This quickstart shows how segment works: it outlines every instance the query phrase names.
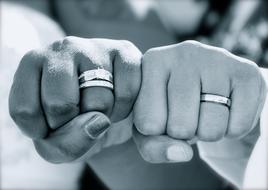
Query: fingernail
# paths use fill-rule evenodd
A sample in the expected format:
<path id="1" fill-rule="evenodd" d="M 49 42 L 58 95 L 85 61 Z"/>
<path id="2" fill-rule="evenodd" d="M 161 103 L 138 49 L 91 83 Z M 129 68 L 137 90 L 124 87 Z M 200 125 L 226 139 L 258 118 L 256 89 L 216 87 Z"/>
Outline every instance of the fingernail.
<path id="1" fill-rule="evenodd" d="M 168 160 L 175 162 L 182 162 L 189 161 L 191 158 L 190 154 L 186 153 L 185 148 L 181 145 L 171 145 L 171 146 L 167 148 L 167 150 L 166 155 Z"/>
<path id="2" fill-rule="evenodd" d="M 102 134 L 109 128 L 110 124 L 109 120 L 99 115 L 95 115 L 89 120 L 85 127 L 85 130 L 87 134 L 90 138 L 94 139 L 98 138 Z"/>

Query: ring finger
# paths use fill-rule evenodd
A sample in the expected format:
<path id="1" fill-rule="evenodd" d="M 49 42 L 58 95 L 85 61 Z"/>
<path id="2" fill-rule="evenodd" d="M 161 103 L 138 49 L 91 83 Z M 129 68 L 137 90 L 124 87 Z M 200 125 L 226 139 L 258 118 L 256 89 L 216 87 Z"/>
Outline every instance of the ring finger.
<path id="1" fill-rule="evenodd" d="M 197 135 L 200 140 L 207 141 L 218 141 L 224 136 L 227 129 L 229 116 L 229 110 L 228 106 L 214 101 L 202 101 L 200 104 L 200 109 L 199 122 L 198 126 Z M 207 94 L 217 98 L 230 97 L 230 84 L 228 79 L 227 81 L 222 72 L 216 73 L 218 71 L 210 72 L 215 74 L 214 79 L 212 81 L 210 75 L 204 75 L 201 78 L 201 98 L 203 94 Z"/>

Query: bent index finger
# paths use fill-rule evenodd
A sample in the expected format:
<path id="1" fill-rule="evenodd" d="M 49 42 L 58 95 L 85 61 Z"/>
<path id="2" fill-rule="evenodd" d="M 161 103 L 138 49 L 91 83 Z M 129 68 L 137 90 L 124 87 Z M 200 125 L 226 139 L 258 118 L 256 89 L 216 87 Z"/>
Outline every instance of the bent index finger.
<path id="1" fill-rule="evenodd" d="M 42 63 L 44 59 L 41 53 L 35 51 L 31 51 L 23 57 L 15 74 L 9 97 L 9 111 L 12 118 L 22 131 L 28 136 L 32 138 L 42 138 L 46 136 L 48 132 L 48 128 L 46 122 L 41 105 L 40 100 L 40 84 L 42 69 Z"/>

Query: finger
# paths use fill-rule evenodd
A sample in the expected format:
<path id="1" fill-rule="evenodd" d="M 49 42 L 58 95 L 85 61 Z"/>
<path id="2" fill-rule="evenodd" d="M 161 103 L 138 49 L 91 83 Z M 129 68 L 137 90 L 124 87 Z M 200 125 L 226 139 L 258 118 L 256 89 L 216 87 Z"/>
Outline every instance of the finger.
<path id="1" fill-rule="evenodd" d="M 161 61 L 161 55 L 155 55 L 155 53 L 148 51 L 144 56 L 142 60 L 142 84 L 137 100 L 135 104 L 134 113 L 134 122 L 139 132 L 145 135 L 159 135 L 165 133 L 166 129 L 167 115 L 167 84 L 169 73 L 166 67 L 165 68 L 165 63 Z"/>
<path id="2" fill-rule="evenodd" d="M 200 107 L 200 111 L 199 126 L 197 133 L 199 140 L 206 141 L 217 141 L 221 139 L 225 134 L 227 128 L 228 122 L 228 118 L 229 112 L 228 107 L 227 107 L 223 105 L 214 103 L 206 102 L 202 102 Z"/>
<path id="3" fill-rule="evenodd" d="M 229 116 L 229 111 L 228 107 L 221 104 L 214 103 L 208 102 L 201 102 L 200 107 L 200 113 L 197 134 L 200 140 L 207 141 L 218 141 L 224 136 L 227 129 Z M 208 69 L 203 71 L 201 78 L 202 93 L 206 93 L 218 95 L 226 97 L 230 97 L 230 80 L 225 76 L 229 76 L 216 67 L 218 66 L 214 64 L 214 66 L 212 66 Z"/>
<path id="4" fill-rule="evenodd" d="M 45 63 L 43 69 L 41 97 L 42 97 L 42 102 L 48 124 L 52 129 L 56 129 L 69 121 L 79 114 L 79 90 L 77 76 L 77 68 L 69 54 L 64 51 L 71 51 L 66 47 L 62 47 L 66 50 L 61 49 L 61 52 L 57 52 L 57 50 L 49 50 L 49 55 L 47 58 L 47 63 Z M 54 47 L 61 44 L 58 44 L 64 42 L 56 42 L 51 46 Z"/>
<path id="5" fill-rule="evenodd" d="M 113 74 L 113 68 L 112 64 L 114 57 L 113 53 L 105 46 L 93 41 L 87 41 L 88 43 L 93 45 L 88 46 L 88 50 L 81 53 L 77 53 L 75 57 L 75 61 L 79 66 L 79 73 L 81 74 L 86 71 L 101 68 L 106 70 Z M 80 104 L 82 113 L 93 111 L 99 111 L 109 116 L 112 112 L 114 101 L 114 96 L 112 90 L 104 87 L 91 87 L 87 88 L 84 88 L 80 90 L 81 99 Z"/>
<path id="6" fill-rule="evenodd" d="M 200 94 L 200 80 L 194 69 L 193 69 L 188 65 L 184 65 L 184 63 L 180 63 L 179 68 L 174 68 L 176 71 L 176 73 L 171 73 L 168 86 L 168 117 L 167 134 L 173 138 L 182 139 L 188 139 L 186 140 L 192 139 L 195 135 L 198 123 L 199 116 Z"/>
<path id="7" fill-rule="evenodd" d="M 113 68 L 114 72 L 114 92 L 115 100 L 111 118 L 112 121 L 119 121 L 127 117 L 132 110 L 135 101 L 139 91 L 141 82 L 141 59 L 142 53 L 130 42 L 124 40 L 119 42 L 119 47 L 115 56 Z"/>
<path id="8" fill-rule="evenodd" d="M 31 51 L 24 56 L 21 61 L 16 73 L 15 74 L 13 84 L 10 92 L 9 101 L 9 111 L 11 116 L 15 122 L 24 133 L 28 136 L 35 139 L 42 138 L 46 136 L 48 132 L 48 127 L 43 113 L 42 108 L 40 101 L 40 84 L 41 78 L 42 64 L 43 58 L 40 53 L 35 52 Z"/>
<path id="9" fill-rule="evenodd" d="M 39 154 L 46 160 L 53 163 L 58 163 L 69 162 L 77 159 L 84 155 L 97 141 L 108 129 L 110 125 L 109 119 L 104 115 L 98 112 L 89 112 L 78 116 L 72 120 L 62 127 L 57 129 L 52 133 L 45 139 L 39 140 L 34 141 L 35 146 Z"/>
<path id="10" fill-rule="evenodd" d="M 190 161 L 193 156 L 193 151 L 190 145 L 184 141 L 180 140 L 173 139 L 167 136 L 162 135 L 160 136 L 145 136 L 139 133 L 134 126 L 133 133 L 134 140 L 143 159 L 151 163 L 166 163 L 183 162 Z"/>
<path id="11" fill-rule="evenodd" d="M 239 138 L 244 136 L 250 132 L 252 128 L 256 125 L 260 115 L 263 106 L 265 101 L 266 93 L 266 88 L 265 83 L 259 72 L 256 68 L 251 68 L 246 72 L 244 72 L 248 74 L 244 80 L 234 80 L 234 89 L 231 96 L 232 103 L 230 111 L 230 115 L 227 133 L 226 136 L 232 138 Z"/>

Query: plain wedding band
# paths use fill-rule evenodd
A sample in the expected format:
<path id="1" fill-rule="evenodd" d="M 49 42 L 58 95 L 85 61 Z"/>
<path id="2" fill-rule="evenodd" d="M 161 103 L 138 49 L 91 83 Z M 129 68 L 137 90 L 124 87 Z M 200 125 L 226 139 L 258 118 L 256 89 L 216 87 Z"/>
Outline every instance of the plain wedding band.
<path id="1" fill-rule="evenodd" d="M 223 96 L 212 94 L 208 94 L 208 93 L 206 94 L 201 94 L 201 96 L 200 101 L 203 102 L 210 102 L 224 105 L 228 107 L 228 109 L 231 105 L 231 99 L 228 98 Z"/>

